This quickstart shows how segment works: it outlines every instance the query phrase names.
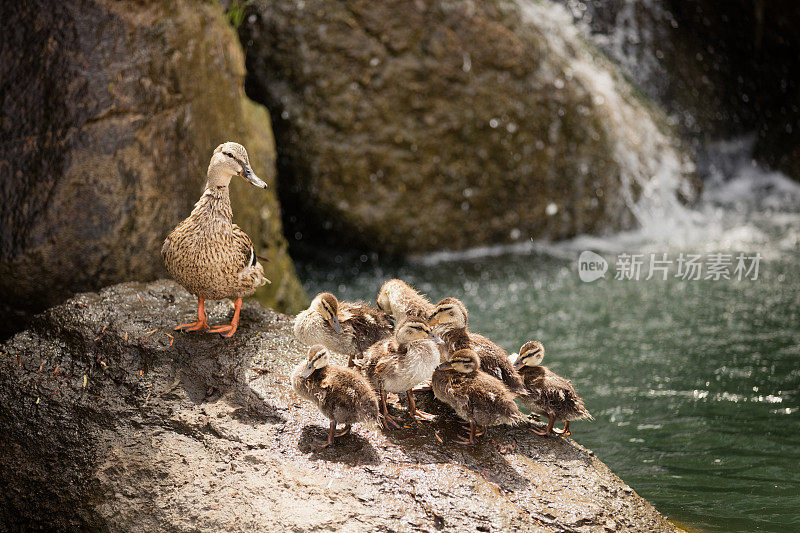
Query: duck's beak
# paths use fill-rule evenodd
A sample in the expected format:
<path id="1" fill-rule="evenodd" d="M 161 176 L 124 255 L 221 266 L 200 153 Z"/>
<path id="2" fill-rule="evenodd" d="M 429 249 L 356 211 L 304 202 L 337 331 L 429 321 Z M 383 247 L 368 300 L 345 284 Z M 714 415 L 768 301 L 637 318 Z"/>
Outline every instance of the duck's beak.
<path id="1" fill-rule="evenodd" d="M 248 164 L 247 166 L 243 167 L 239 174 L 239 176 L 254 185 L 260 188 L 267 189 L 267 184 L 260 179 L 252 170 Z"/>
<path id="2" fill-rule="evenodd" d="M 307 378 L 313 373 L 315 369 L 312 363 L 310 361 L 299 375 L 303 378 Z"/>
<path id="3" fill-rule="evenodd" d="M 518 359 L 514 364 L 514 368 L 517 372 L 518 371 L 524 366 L 525 366 L 523 362 L 522 361 Z"/>
<path id="4" fill-rule="evenodd" d="M 432 327 L 438 324 L 440 320 L 436 319 L 430 319 L 427 325 L 430 327 Z"/>
<path id="5" fill-rule="evenodd" d="M 342 334 L 342 330 L 337 316 L 333 314 L 332 319 L 334 331 L 338 334 Z"/>
<path id="6" fill-rule="evenodd" d="M 432 340 L 437 344 L 440 345 L 444 345 L 445 343 L 440 337 L 431 332 L 429 335 Z"/>
<path id="7" fill-rule="evenodd" d="M 438 365 L 437 370 L 448 370 L 453 368 L 452 362 L 451 361 L 447 361 Z"/>

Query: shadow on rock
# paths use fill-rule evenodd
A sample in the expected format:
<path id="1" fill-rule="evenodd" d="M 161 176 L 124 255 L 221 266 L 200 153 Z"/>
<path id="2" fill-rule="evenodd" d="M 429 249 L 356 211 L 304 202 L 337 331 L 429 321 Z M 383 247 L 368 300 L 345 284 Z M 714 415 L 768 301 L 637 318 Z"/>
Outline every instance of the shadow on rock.
<path id="1" fill-rule="evenodd" d="M 378 453 L 368 439 L 357 433 L 358 429 L 354 428 L 349 435 L 336 438 L 335 445 L 324 448 L 316 448 L 311 445 L 315 441 L 326 441 L 329 429 L 314 425 L 308 425 L 303 427 L 297 446 L 302 453 L 311 453 L 311 459 L 315 459 L 345 464 L 353 466 L 364 465 L 376 465 L 381 462 Z M 343 429 L 339 426 L 338 430 Z"/>

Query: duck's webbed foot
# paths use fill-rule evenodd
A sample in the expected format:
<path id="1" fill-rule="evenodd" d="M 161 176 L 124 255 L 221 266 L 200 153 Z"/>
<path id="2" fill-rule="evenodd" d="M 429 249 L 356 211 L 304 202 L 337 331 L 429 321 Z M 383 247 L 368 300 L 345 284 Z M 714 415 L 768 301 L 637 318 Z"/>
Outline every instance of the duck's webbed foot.
<path id="1" fill-rule="evenodd" d="M 486 431 L 486 427 L 476 426 L 475 427 L 475 437 L 479 437 L 484 435 Z M 470 423 L 462 423 L 462 427 L 466 430 L 470 430 Z"/>
<path id="2" fill-rule="evenodd" d="M 174 328 L 175 331 L 184 331 L 188 332 L 195 331 L 206 330 L 210 327 L 207 322 L 207 316 L 204 307 L 204 298 L 198 298 L 198 320 L 194 322 L 179 325 Z"/>
<path id="3" fill-rule="evenodd" d="M 237 330 L 240 312 L 242 304 L 242 298 L 237 298 L 235 302 L 234 313 L 231 324 L 227 325 L 220 325 L 211 327 L 209 331 L 212 333 L 219 333 L 224 337 L 229 338 L 233 336 Z"/>
<path id="4" fill-rule="evenodd" d="M 323 441 L 314 439 L 310 444 L 311 447 L 317 449 L 323 449 L 328 447 L 334 444 L 334 438 L 336 435 L 336 422 L 331 421 L 327 440 Z M 345 431 L 349 432 L 350 427 L 349 425 L 345 427 Z"/>
<path id="5" fill-rule="evenodd" d="M 553 426 L 555 422 L 554 418 L 548 417 L 548 424 L 544 430 L 539 429 L 536 427 L 530 427 L 531 431 L 541 436 L 549 436 L 553 431 Z"/>
<path id="6" fill-rule="evenodd" d="M 558 435 L 569 436 L 573 434 L 569 428 L 569 421 L 565 421 L 564 430 L 553 428 L 552 432 Z"/>
<path id="7" fill-rule="evenodd" d="M 406 392 L 408 401 L 408 411 L 412 419 L 416 421 L 433 421 L 436 417 L 435 415 L 416 409 L 415 399 L 412 391 L 409 390 Z"/>
<path id="8" fill-rule="evenodd" d="M 380 394 L 381 412 L 381 424 L 384 429 L 400 429 L 402 425 L 401 419 L 393 416 L 389 414 L 387 406 L 387 395 L 385 390 L 381 388 Z"/>
<path id="9" fill-rule="evenodd" d="M 351 424 L 347 424 L 342 430 L 335 433 L 335 437 L 342 437 L 350 434 L 352 428 Z"/>
<path id="10" fill-rule="evenodd" d="M 469 423 L 469 432 L 468 439 L 460 436 L 454 439 L 458 444 L 468 445 L 472 446 L 476 444 L 475 437 L 478 436 L 476 429 L 480 430 L 479 429 L 472 420 Z M 485 427 L 480 434 L 481 436 L 485 431 Z"/>

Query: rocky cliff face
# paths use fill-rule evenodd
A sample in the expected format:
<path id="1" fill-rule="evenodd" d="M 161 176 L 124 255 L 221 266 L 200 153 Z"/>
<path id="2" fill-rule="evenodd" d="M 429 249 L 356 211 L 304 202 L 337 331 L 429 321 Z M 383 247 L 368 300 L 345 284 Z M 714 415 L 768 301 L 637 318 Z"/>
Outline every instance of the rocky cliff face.
<path id="1" fill-rule="evenodd" d="M 81 294 L 37 317 L 29 328 L 0 347 L 0 482 L 0 530 L 22 529 L 132 531 L 400 530 L 487 531 L 595 531 L 606 530 L 671 531 L 675 528 L 588 451 L 570 440 L 541 438 L 526 429 L 492 428 L 477 447 L 467 448 L 450 442 L 457 425 L 444 411 L 441 421 L 388 433 L 361 427 L 332 448 L 313 453 L 308 442 L 324 435 L 326 420 L 292 392 L 287 375 L 304 350 L 291 336 L 291 318 L 248 302 L 242 311 L 242 325 L 233 340 L 206 334 L 173 334 L 171 326 L 194 315 L 194 300 L 173 282 L 125 283 L 94 293 Z M 212 323 L 229 319 L 230 307 L 221 303 L 209 310 Z M 437 412 L 428 396 L 425 408 Z"/>
<path id="2" fill-rule="evenodd" d="M 248 93 L 271 109 L 278 143 L 281 196 L 291 236 L 319 241 L 333 237 L 373 249 L 404 254 L 537 238 L 560 239 L 584 232 L 595 233 L 631 226 L 639 218 L 673 206 L 676 196 L 692 194 L 685 178 L 693 169 L 661 114 L 639 98 L 617 69 L 583 39 L 562 7 L 545 2 L 492 1 L 467 3 L 450 1 L 418 2 L 410 0 L 334 2 L 311 0 L 303 2 L 253 2 L 239 33 L 247 56 Z"/>
<path id="3" fill-rule="evenodd" d="M 264 268 L 273 282 L 260 296 L 271 305 L 296 310 L 305 299 L 286 251 L 275 190 L 275 152 L 269 116 L 264 108 L 248 100 L 243 91 L 244 66 L 241 48 L 219 4 L 188 1 L 72 1 L 4 2 L 0 10 L 3 40 L 0 74 L 3 116 L 0 120 L 0 252 L 0 322 L 7 328 L 14 311 L 39 311 L 77 291 L 96 288 L 123 280 L 147 280 L 163 275 L 159 252 L 166 233 L 189 212 L 201 193 L 211 152 L 219 143 L 234 139 L 247 147 L 254 170 L 274 188 L 264 192 L 234 181 L 232 191 L 235 220 L 253 237 L 262 255 L 271 258 Z"/>

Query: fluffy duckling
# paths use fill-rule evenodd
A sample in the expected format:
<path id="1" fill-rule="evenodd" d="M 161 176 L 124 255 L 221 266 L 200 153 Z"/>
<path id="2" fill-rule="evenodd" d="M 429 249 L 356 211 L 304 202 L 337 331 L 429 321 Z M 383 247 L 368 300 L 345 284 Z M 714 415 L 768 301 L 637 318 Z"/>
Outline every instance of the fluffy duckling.
<path id="1" fill-rule="evenodd" d="M 536 433 L 543 436 L 552 433 L 570 435 L 569 425 L 570 421 L 582 419 L 593 419 L 570 381 L 550 371 L 547 367 L 541 366 L 545 351 L 541 342 L 531 341 L 522 346 L 515 365 L 521 376 L 530 395 L 521 398 L 522 403 L 534 413 L 549 417 L 547 428 L 543 431 L 532 429 Z M 565 420 L 564 430 L 556 430 L 552 427 L 557 420 Z"/>
<path id="2" fill-rule="evenodd" d="M 409 316 L 422 317 L 428 318 L 434 310 L 434 305 L 424 296 L 404 281 L 397 279 L 392 279 L 383 284 L 379 292 L 377 300 L 378 308 L 393 316 L 397 324 Z"/>
<path id="3" fill-rule="evenodd" d="M 294 324 L 294 336 L 306 345 L 321 344 L 336 352 L 347 355 L 349 368 L 354 366 L 354 358 L 361 358 L 369 346 L 390 336 L 393 331 L 393 325 L 387 314 L 365 304 L 341 302 L 331 293 L 320 293 L 314 299 L 308 309 L 298 315 Z"/>
<path id="4" fill-rule="evenodd" d="M 505 350 L 482 335 L 468 331 L 467 327 L 468 313 L 462 302 L 455 298 L 445 298 L 438 303 L 429 318 L 429 325 L 435 326 L 434 332 L 444 341 L 450 356 L 460 349 L 471 349 L 479 356 L 481 370 L 499 379 L 514 393 L 520 395 L 527 394 L 523 381 L 514 368 Z"/>
<path id="5" fill-rule="evenodd" d="M 457 440 L 463 444 L 475 444 L 476 429 L 482 434 L 487 426 L 505 424 L 513 425 L 525 419 L 514 401 L 514 394 L 510 392 L 503 382 L 479 369 L 480 363 L 477 354 L 471 349 L 461 349 L 453 353 L 449 361 L 439 365 L 432 375 L 432 386 L 435 397 L 453 408 L 458 416 L 469 422 L 469 438 Z"/>
<path id="6" fill-rule="evenodd" d="M 244 147 L 234 142 L 226 142 L 215 149 L 208 168 L 205 191 L 188 218 L 181 222 L 165 239 L 162 249 L 162 257 L 168 273 L 180 284 L 198 298 L 198 318 L 195 322 L 179 325 L 174 329 L 187 331 L 208 330 L 230 338 L 237 329 L 243 297 L 252 295 L 257 288 L 268 282 L 258 261 L 252 241 L 244 231 L 232 222 L 232 212 L 228 186 L 233 176 L 239 176 L 257 187 L 266 188 L 266 184 L 254 174 Z M 208 326 L 204 305 L 206 299 L 214 299 L 235 298 L 234 314 L 230 325 Z"/>
<path id="7" fill-rule="evenodd" d="M 331 420 L 327 441 L 314 441 L 311 446 L 323 448 L 334 444 L 334 438 L 349 434 L 352 424 L 360 422 L 375 423 L 378 417 L 378 403 L 376 394 L 364 377 L 353 369 L 329 365 L 329 350 L 320 344 L 310 347 L 306 359 L 294 368 L 291 379 L 295 392 L 303 398 L 312 402 L 317 406 L 324 416 Z M 336 433 L 337 424 L 345 424 L 344 430 Z"/>
<path id="8" fill-rule="evenodd" d="M 411 317 L 404 320 L 397 325 L 394 337 L 374 344 L 366 352 L 363 370 L 366 377 L 380 394 L 381 412 L 387 424 L 399 428 L 401 425 L 397 419 L 388 413 L 386 399 L 387 392 L 400 394 L 405 393 L 408 399 L 408 411 L 412 419 L 430 420 L 432 415 L 416 409 L 415 400 L 411 389 L 430 378 L 440 361 L 440 356 L 437 344 L 443 342 L 434 335 L 423 319 Z"/>

